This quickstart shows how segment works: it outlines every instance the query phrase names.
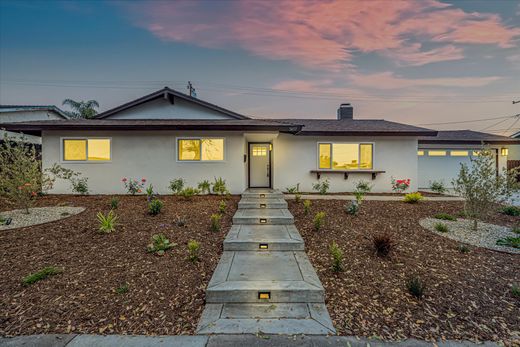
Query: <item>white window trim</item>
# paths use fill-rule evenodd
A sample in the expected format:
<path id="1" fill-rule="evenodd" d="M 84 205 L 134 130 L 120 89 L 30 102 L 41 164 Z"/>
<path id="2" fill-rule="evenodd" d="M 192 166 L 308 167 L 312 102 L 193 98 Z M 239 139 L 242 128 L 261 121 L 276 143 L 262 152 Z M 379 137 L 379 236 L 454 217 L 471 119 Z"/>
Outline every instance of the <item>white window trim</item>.
<path id="1" fill-rule="evenodd" d="M 201 163 L 205 164 L 210 163 L 222 163 L 227 162 L 227 141 L 226 137 L 210 136 L 195 136 L 191 137 L 175 137 L 175 159 L 177 163 Z M 179 140 L 202 140 L 205 139 L 222 139 L 223 141 L 224 150 L 223 156 L 223 160 L 179 160 Z M 201 149 L 201 159 L 202 157 L 202 148 Z M 200 146 L 202 147 L 202 141 Z"/>
<path id="2" fill-rule="evenodd" d="M 84 136 L 80 137 L 60 137 L 60 163 L 67 164 L 98 164 L 111 163 L 113 158 L 112 147 L 112 137 L 100 136 L 91 136 L 87 137 Z M 88 160 L 88 139 L 105 139 L 109 140 L 110 144 L 110 160 Z M 87 158 L 86 160 L 64 160 L 64 140 L 87 140 L 86 154 Z"/>
<path id="3" fill-rule="evenodd" d="M 375 142 L 347 142 L 325 141 L 317 142 L 316 150 L 317 148 L 316 157 L 316 166 L 317 170 L 322 170 L 343 171 L 361 171 L 359 172 L 368 171 L 373 171 L 375 166 Z M 368 144 L 372 145 L 372 168 L 368 169 L 360 169 L 362 168 L 355 169 L 341 170 L 333 168 L 333 162 L 334 154 L 333 145 L 336 144 L 358 144 L 358 168 L 359 166 L 361 153 L 360 146 L 364 144 Z M 320 168 L 319 152 L 319 148 L 320 144 L 331 144 L 331 148 L 330 169 L 326 169 Z"/>

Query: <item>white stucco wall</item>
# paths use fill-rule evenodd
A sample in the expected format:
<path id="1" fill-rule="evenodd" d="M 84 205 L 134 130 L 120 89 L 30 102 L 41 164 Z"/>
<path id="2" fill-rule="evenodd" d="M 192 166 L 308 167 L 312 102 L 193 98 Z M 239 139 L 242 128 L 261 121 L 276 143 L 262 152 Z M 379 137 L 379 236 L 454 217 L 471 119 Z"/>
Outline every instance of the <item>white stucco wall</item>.
<path id="1" fill-rule="evenodd" d="M 46 120 L 65 120 L 64 118 L 54 112 L 45 110 L 35 110 L 33 111 L 6 111 L 0 112 L 0 129 L 2 128 L 1 123 L 23 122 L 27 121 Z M 25 140 L 31 143 L 41 144 L 41 138 L 38 136 L 29 135 L 25 135 Z M 0 130 L 0 139 L 3 139 L 5 133 L 12 138 L 19 138 L 23 137 L 18 133 L 4 131 Z"/>
<path id="2" fill-rule="evenodd" d="M 509 148 L 509 152 L 508 159 L 511 160 L 520 160 L 520 145 L 509 145 L 508 148 Z"/>
<path id="3" fill-rule="evenodd" d="M 229 119 L 230 117 L 221 113 L 179 98 L 174 98 L 175 100 L 173 105 L 168 101 L 163 98 L 160 98 L 128 109 L 115 114 L 109 117 L 111 119 Z"/>

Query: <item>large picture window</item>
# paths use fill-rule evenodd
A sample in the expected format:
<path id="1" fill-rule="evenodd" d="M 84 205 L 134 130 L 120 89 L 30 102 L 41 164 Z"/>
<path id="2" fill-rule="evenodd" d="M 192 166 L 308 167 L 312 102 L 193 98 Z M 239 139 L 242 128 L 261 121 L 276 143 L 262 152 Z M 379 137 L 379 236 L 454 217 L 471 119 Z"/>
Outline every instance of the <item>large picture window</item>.
<path id="1" fill-rule="evenodd" d="M 185 139 L 178 139 L 178 152 L 177 157 L 179 161 L 224 161 L 224 138 L 187 138 Z"/>
<path id="2" fill-rule="evenodd" d="M 104 138 L 75 138 L 73 139 L 63 139 L 63 161 L 111 161 L 111 140 Z"/>
<path id="3" fill-rule="evenodd" d="M 319 157 L 318 164 L 320 169 L 347 170 L 369 170 L 373 168 L 373 144 L 369 143 L 319 143 L 318 146 Z"/>

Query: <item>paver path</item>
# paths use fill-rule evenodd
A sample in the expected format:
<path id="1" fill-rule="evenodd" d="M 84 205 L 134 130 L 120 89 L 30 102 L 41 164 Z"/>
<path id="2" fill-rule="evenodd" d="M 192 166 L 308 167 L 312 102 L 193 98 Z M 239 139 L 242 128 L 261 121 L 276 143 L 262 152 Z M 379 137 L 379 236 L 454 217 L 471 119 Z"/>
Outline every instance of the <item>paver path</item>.
<path id="1" fill-rule="evenodd" d="M 324 289 L 304 250 L 304 242 L 294 224 L 294 219 L 287 207 L 287 203 L 279 191 L 267 189 L 249 189 L 244 192 L 233 220 L 233 225 L 224 242 L 224 252 L 206 290 L 206 306 L 197 329 L 197 334 L 290 334 L 323 335 L 336 333 L 324 302 Z"/>

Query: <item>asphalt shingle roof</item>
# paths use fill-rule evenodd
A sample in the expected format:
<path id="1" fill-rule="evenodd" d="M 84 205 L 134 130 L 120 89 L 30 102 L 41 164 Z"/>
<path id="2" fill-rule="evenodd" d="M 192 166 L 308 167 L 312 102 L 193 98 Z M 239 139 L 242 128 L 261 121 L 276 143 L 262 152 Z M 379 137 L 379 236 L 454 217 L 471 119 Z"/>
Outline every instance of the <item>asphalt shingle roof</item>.
<path id="1" fill-rule="evenodd" d="M 448 143 L 452 144 L 461 143 L 479 144 L 483 142 L 485 143 L 506 144 L 520 144 L 520 139 L 515 139 L 510 137 L 475 131 L 469 130 L 452 130 L 448 131 L 438 131 L 438 135 L 435 137 L 419 137 L 419 143 Z"/>

